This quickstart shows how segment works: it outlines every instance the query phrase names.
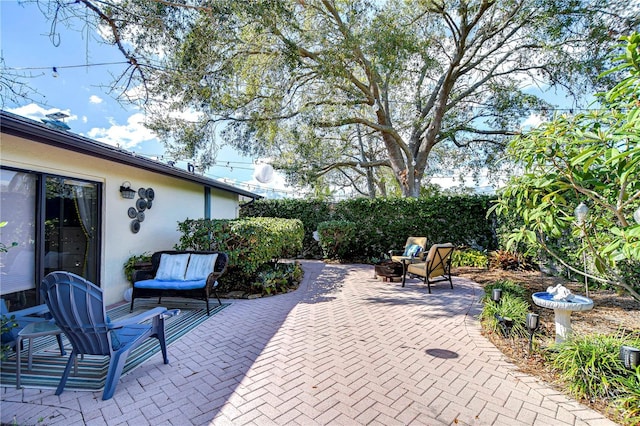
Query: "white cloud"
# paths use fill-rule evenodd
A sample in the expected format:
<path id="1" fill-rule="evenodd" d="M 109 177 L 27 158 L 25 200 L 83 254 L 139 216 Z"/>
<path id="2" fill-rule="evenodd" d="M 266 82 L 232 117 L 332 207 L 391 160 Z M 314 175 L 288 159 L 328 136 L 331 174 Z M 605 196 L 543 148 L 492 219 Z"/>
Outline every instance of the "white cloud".
<path id="1" fill-rule="evenodd" d="M 521 127 L 524 128 L 535 128 L 539 126 L 542 123 L 546 121 L 540 114 L 534 114 L 536 113 L 532 114 L 522 123 Z"/>
<path id="2" fill-rule="evenodd" d="M 82 118 L 82 122 L 86 124 L 88 122 L 88 118 L 87 116 L 83 116 Z"/>
<path id="3" fill-rule="evenodd" d="M 55 108 L 46 109 L 36 104 L 32 103 L 27 105 L 11 109 L 7 109 L 8 112 L 12 113 L 34 120 L 39 121 L 42 119 L 46 118 L 47 114 L 53 114 L 51 113 L 61 112 L 66 114 L 70 117 L 65 118 L 64 121 L 73 121 L 78 119 L 78 116 L 71 114 L 70 110 L 63 110 Z"/>
<path id="4" fill-rule="evenodd" d="M 145 116 L 141 113 L 137 113 L 130 116 L 127 120 L 127 124 L 123 125 L 119 125 L 112 118 L 110 121 L 111 127 L 107 128 L 92 128 L 86 135 L 90 137 L 113 146 L 119 146 L 125 149 L 131 149 L 143 142 L 155 139 L 156 135 L 150 130 L 143 125 Z"/>
<path id="5" fill-rule="evenodd" d="M 89 99 L 89 102 L 93 104 L 99 104 L 103 102 L 103 99 L 95 95 L 91 95 Z"/>

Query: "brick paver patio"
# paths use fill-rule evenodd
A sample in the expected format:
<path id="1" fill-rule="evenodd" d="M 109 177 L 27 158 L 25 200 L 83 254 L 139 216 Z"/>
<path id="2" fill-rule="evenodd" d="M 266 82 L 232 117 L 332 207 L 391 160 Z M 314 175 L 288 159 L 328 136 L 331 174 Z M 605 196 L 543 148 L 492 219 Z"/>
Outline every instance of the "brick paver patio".
<path id="1" fill-rule="evenodd" d="M 163 365 L 159 354 L 121 379 L 112 400 L 101 401 L 101 392 L 66 392 L 56 397 L 51 390 L 2 388 L 1 422 L 34 425 L 62 424 L 67 425 L 325 425 L 615 425 L 600 414 L 568 398 L 537 379 L 517 371 L 481 333 L 475 317 L 479 311 L 480 286 L 468 280 L 455 277 L 453 291 L 446 282 L 434 285 L 431 296 L 417 280 L 409 280 L 406 287 L 373 279 L 373 267 L 365 265 L 326 265 L 322 262 L 304 261 L 305 280 L 297 292 L 255 300 L 238 300 L 169 347 L 170 365 Z"/>

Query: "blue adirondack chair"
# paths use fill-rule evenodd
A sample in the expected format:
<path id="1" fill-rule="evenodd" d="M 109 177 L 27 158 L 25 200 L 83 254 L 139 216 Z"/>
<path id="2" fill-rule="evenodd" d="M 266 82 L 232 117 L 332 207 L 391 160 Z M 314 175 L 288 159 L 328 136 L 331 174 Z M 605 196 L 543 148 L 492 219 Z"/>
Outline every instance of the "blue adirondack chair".
<path id="1" fill-rule="evenodd" d="M 15 348 L 18 334 L 24 327 L 31 323 L 51 320 L 51 315 L 49 314 L 48 307 L 44 304 L 31 307 L 16 311 L 9 312 L 5 300 L 0 297 L 0 314 L 8 319 L 11 326 L 9 330 L 0 336 L 0 340 L 3 345 L 8 345 L 17 352 L 20 348 Z M 58 333 L 57 339 L 61 355 L 66 355 L 61 337 Z"/>
<path id="2" fill-rule="evenodd" d="M 55 394 L 60 395 L 64 388 L 74 361 L 78 355 L 93 355 L 110 356 L 110 361 L 102 399 L 107 400 L 112 397 L 129 353 L 148 338 L 153 337 L 158 339 L 165 364 L 169 363 L 166 347 L 164 321 L 166 317 L 178 314 L 179 310 L 170 311 L 162 307 L 157 307 L 135 316 L 118 321 L 112 322 L 107 318 L 102 289 L 81 277 L 72 273 L 58 271 L 48 274 L 43 280 L 41 290 L 55 322 L 70 341 L 73 349 Z M 145 322 L 151 319 L 151 323 Z"/>

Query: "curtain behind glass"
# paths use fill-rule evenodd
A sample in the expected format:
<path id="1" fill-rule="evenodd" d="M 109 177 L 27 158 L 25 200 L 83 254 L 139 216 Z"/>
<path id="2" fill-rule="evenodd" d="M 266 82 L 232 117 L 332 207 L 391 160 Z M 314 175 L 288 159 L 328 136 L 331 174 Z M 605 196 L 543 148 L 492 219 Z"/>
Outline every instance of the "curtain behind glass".
<path id="1" fill-rule="evenodd" d="M 0 293 L 7 299 L 7 303 L 11 303 L 10 310 L 20 309 L 35 304 L 35 223 L 37 180 L 37 176 L 31 174 L 2 169 L 0 173 L 1 181 L 1 210 L 0 222 L 8 222 L 5 226 L 0 229 L 0 241 L 2 249 L 0 253 Z M 9 297 L 4 296 L 11 293 L 16 293 Z"/>
<path id="2" fill-rule="evenodd" d="M 97 201 L 96 186 L 92 184 L 83 184 L 84 186 L 74 186 L 76 208 L 78 213 L 82 230 L 85 235 L 87 243 L 86 245 L 83 266 L 83 276 L 95 282 L 95 278 L 90 278 L 86 275 L 89 274 L 89 266 L 95 258 L 96 248 L 96 239 L 95 237 L 97 221 L 97 211 L 96 207 Z"/>

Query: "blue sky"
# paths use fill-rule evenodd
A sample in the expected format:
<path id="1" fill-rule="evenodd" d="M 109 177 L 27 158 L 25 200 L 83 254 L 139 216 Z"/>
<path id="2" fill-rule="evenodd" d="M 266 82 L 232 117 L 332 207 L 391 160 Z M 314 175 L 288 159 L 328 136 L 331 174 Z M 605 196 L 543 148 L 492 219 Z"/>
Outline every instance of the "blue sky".
<path id="1" fill-rule="evenodd" d="M 140 155 L 162 158 L 163 147 L 149 130 L 142 125 L 143 117 L 142 112 L 130 106 L 124 106 L 114 100 L 115 94 L 109 93 L 109 84 L 127 68 L 123 57 L 116 47 L 97 43 L 94 35 L 82 30 L 82 22 L 72 22 L 72 29 L 60 24 L 54 29 L 58 37 L 50 37 L 52 23 L 47 21 L 35 3 L 19 4 L 17 0 L 0 0 L 0 45 L 6 67 L 34 76 L 27 83 L 36 90 L 31 99 L 22 101 L 18 104 L 6 103 L 3 108 L 8 111 L 37 120 L 44 118 L 47 113 L 61 111 L 71 115 L 66 121 L 73 132 L 133 151 Z M 207 176 L 230 183 L 271 198 L 279 196 L 300 196 L 300 192 L 285 186 L 283 177 L 277 176 L 270 184 L 260 184 L 253 176 L 255 159 L 243 157 L 231 148 L 223 146 L 217 157 L 217 164 L 205 172 Z M 451 178 L 432 178 L 433 182 L 445 187 L 459 184 Z M 532 116 L 522 126 L 538 125 L 540 116 Z M 552 93 L 552 102 L 557 104 L 562 97 Z M 275 188 L 277 192 L 268 192 L 266 188 Z M 177 163 L 181 167 L 186 167 L 186 163 Z M 473 186 L 473 182 L 469 180 L 466 185 Z M 58 71 L 54 78 L 53 67 Z"/>
<path id="2" fill-rule="evenodd" d="M 164 151 L 163 147 L 142 124 L 143 114 L 132 106 L 124 106 L 114 100 L 115 95 L 108 92 L 114 75 L 120 75 L 126 68 L 123 57 L 116 47 L 97 43 L 93 34 L 87 35 L 78 21 L 72 29 L 60 24 L 54 30 L 60 36 L 51 38 L 52 24 L 48 22 L 35 4 L 19 4 L 17 0 L 0 0 L 0 45 L 6 67 L 33 76 L 27 83 L 38 93 L 33 93 L 30 99 L 15 103 L 7 102 L 2 109 L 36 120 L 45 119 L 45 114 L 58 111 L 66 112 L 70 117 L 65 120 L 72 132 L 124 148 L 149 157 L 161 157 Z M 217 164 L 207 171 L 206 175 L 270 197 L 276 195 L 262 190 L 269 187 L 288 191 L 281 177 L 268 184 L 259 184 L 253 177 L 254 167 L 252 158 L 242 157 L 230 147 L 222 147 L 217 158 Z M 57 77 L 54 77 L 53 67 L 57 69 Z"/>

